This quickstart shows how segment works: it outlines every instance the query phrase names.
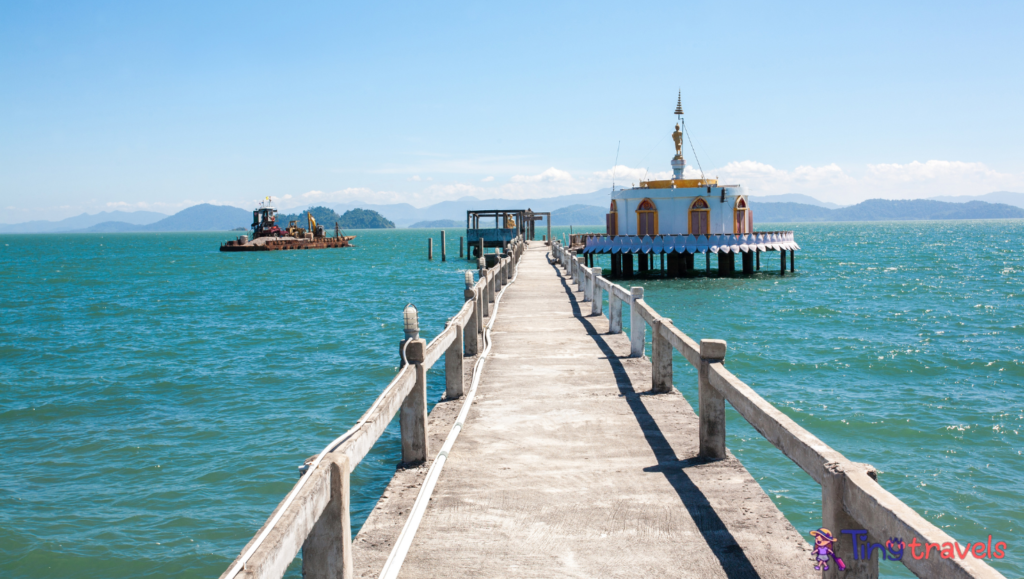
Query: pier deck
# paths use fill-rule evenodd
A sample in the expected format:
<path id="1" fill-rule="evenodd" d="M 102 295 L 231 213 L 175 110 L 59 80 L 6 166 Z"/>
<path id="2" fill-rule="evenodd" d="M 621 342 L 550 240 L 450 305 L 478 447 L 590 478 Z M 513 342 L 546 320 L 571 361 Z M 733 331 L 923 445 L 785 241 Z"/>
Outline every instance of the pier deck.
<path id="1" fill-rule="evenodd" d="M 492 334 L 494 347 L 483 372 L 478 393 L 463 432 L 451 452 L 401 572 L 401 577 L 677 577 L 774 578 L 815 577 L 809 546 L 735 457 L 707 462 L 698 459 L 698 419 L 687 400 L 677 390 L 660 395 L 651 393 L 651 363 L 645 358 L 629 358 L 630 344 L 627 334 L 609 334 L 607 317 L 590 315 L 590 305 L 546 258 L 548 247 L 534 242 L 522 258 L 517 279 L 504 293 Z M 428 465 L 399 471 L 353 542 L 356 577 L 377 577 L 408 514 Z M 438 403 L 430 417 L 431 460 L 439 448 L 463 400 Z"/>

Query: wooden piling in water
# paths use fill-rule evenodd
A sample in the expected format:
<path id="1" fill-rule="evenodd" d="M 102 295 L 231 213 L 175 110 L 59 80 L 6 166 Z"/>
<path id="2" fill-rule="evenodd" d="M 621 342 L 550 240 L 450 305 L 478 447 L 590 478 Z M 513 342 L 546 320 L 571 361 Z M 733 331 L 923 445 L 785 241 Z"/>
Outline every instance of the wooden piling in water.
<path id="1" fill-rule="evenodd" d="M 760 269 L 760 250 L 756 250 L 756 270 L 759 271 Z"/>
<path id="2" fill-rule="evenodd" d="M 432 238 L 428 238 L 428 260 L 432 260 L 433 256 L 433 242 Z"/>
<path id="3" fill-rule="evenodd" d="M 791 272 L 795 272 L 795 250 L 790 250 L 789 255 L 790 253 L 790 270 Z"/>
<path id="4" fill-rule="evenodd" d="M 786 272 L 786 250 L 780 250 L 780 274 L 784 276 Z"/>
<path id="5" fill-rule="evenodd" d="M 446 233 L 443 229 L 441 232 L 441 261 L 444 262 L 446 261 Z"/>
<path id="6" fill-rule="evenodd" d="M 463 239 L 464 239 L 461 235 L 459 238 L 459 255 L 460 259 L 464 257 L 463 246 Z"/>

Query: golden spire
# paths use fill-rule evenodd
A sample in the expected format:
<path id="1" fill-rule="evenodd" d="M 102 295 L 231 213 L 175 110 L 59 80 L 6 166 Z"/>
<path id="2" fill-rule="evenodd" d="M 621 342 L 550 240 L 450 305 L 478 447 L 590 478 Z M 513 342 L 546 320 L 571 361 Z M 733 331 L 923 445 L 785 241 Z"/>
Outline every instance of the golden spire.
<path id="1" fill-rule="evenodd" d="M 681 106 L 681 91 L 680 89 L 677 102 L 677 106 L 674 113 L 676 115 L 682 115 L 684 114 Z"/>

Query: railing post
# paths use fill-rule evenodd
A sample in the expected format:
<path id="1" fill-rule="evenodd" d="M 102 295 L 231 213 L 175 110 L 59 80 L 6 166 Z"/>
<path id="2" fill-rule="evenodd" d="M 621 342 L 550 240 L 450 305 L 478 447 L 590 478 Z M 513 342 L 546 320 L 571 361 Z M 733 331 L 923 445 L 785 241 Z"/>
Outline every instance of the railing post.
<path id="1" fill-rule="evenodd" d="M 501 280 L 501 285 L 504 286 L 508 284 L 508 277 L 509 279 L 508 270 L 508 263 L 510 263 L 510 258 L 504 257 L 500 260 Z"/>
<path id="2" fill-rule="evenodd" d="M 425 357 L 426 341 L 421 339 L 409 340 L 405 350 L 407 361 L 414 366 L 415 378 L 415 385 L 402 403 L 400 413 L 401 440 L 403 465 L 410 466 L 424 462 L 427 458 L 428 452 L 427 425 L 427 402 L 426 369 L 423 363 Z"/>
<path id="3" fill-rule="evenodd" d="M 579 256 L 575 258 L 577 274 L 574 280 L 576 284 L 576 291 L 580 292 L 585 290 L 584 289 L 585 266 L 583 265 Z"/>
<path id="4" fill-rule="evenodd" d="M 349 459 L 344 453 L 332 453 L 327 455 L 321 465 L 330 468 L 330 499 L 324 510 L 303 543 L 302 550 L 302 577 L 312 579 L 350 579 L 354 578 L 350 517 L 350 474 Z"/>
<path id="5" fill-rule="evenodd" d="M 464 339 L 464 354 L 470 356 L 474 356 L 478 354 L 479 323 L 478 318 L 480 311 L 479 305 L 474 288 L 474 282 L 472 272 L 467 271 L 465 274 L 465 281 L 464 300 L 473 302 L 470 317 L 463 331 Z"/>
<path id="6" fill-rule="evenodd" d="M 843 504 L 843 497 L 847 469 L 860 468 L 869 470 L 869 476 L 874 470 L 871 466 L 854 463 L 829 463 L 825 465 L 822 482 L 822 526 L 832 531 L 837 542 L 836 546 L 852 545 L 854 537 L 840 534 L 842 530 L 862 530 L 866 528 L 856 521 L 847 513 Z M 824 577 L 831 579 L 842 577 L 844 579 L 877 579 L 879 575 L 878 562 L 881 557 L 855 558 L 852 552 L 845 550 L 837 552 L 846 565 L 846 570 L 840 574 L 831 563 L 829 570 L 824 573 Z M 883 542 L 865 532 L 863 535 L 856 537 L 859 545 L 865 542 L 876 543 Z"/>
<path id="7" fill-rule="evenodd" d="M 458 324 L 453 324 L 455 331 L 455 338 L 452 343 L 445 352 L 445 363 L 446 399 L 451 400 L 461 398 L 463 395 L 464 384 L 463 379 L 463 348 L 464 344 L 463 331 L 463 327 Z"/>
<path id="8" fill-rule="evenodd" d="M 487 283 L 488 303 L 495 303 L 495 293 L 496 277 L 493 268 L 487 270 Z"/>
<path id="9" fill-rule="evenodd" d="M 721 459 L 726 457 L 725 437 L 726 433 L 725 414 L 725 400 L 723 395 L 709 383 L 709 368 L 712 363 L 723 362 L 726 354 L 726 342 L 722 340 L 701 340 L 700 347 L 701 362 L 698 369 L 699 425 L 699 454 L 700 458 Z"/>
<path id="10" fill-rule="evenodd" d="M 582 266 L 583 275 L 581 277 L 583 296 L 583 302 L 588 302 L 592 300 L 592 283 L 593 275 L 591 269 L 585 266 Z"/>
<path id="11" fill-rule="evenodd" d="M 500 292 L 502 285 L 502 261 L 499 257 L 497 264 L 491 268 L 492 274 L 494 278 L 494 289 L 495 293 Z"/>
<path id="12" fill-rule="evenodd" d="M 622 307 L 623 303 L 615 291 L 614 287 L 609 289 L 609 334 L 618 334 L 622 333 Z"/>
<path id="13" fill-rule="evenodd" d="M 596 268 L 592 268 L 591 300 L 592 304 L 591 309 L 591 315 L 600 315 L 603 310 L 603 291 L 599 282 L 599 276 L 596 272 Z"/>
<path id="14" fill-rule="evenodd" d="M 636 304 L 636 301 L 643 298 L 644 292 L 644 287 L 631 287 L 631 304 L 630 314 L 631 336 L 631 348 L 630 357 L 643 357 L 644 353 L 644 348 L 646 323 L 642 317 Z"/>
<path id="15" fill-rule="evenodd" d="M 652 390 L 657 393 L 667 393 L 673 390 L 673 369 L 672 365 L 673 351 L 672 345 L 662 334 L 663 324 L 671 323 L 671 319 L 658 318 L 652 326 Z"/>

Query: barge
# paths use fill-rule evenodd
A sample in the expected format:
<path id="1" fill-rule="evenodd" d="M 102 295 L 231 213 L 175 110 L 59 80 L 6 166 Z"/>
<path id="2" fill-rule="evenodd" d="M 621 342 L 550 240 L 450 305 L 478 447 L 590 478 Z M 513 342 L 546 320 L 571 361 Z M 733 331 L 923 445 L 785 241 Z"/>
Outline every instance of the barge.
<path id="1" fill-rule="evenodd" d="M 253 221 L 249 235 L 244 235 L 221 244 L 220 251 L 231 252 L 289 250 L 318 249 L 350 247 L 355 236 L 343 236 L 336 222 L 334 237 L 328 237 L 323 224 L 318 224 L 313 216 L 307 211 L 308 229 L 298 227 L 297 221 L 291 221 L 288 227 L 284 229 L 276 224 L 277 209 L 272 206 L 268 199 L 253 211 Z"/>

